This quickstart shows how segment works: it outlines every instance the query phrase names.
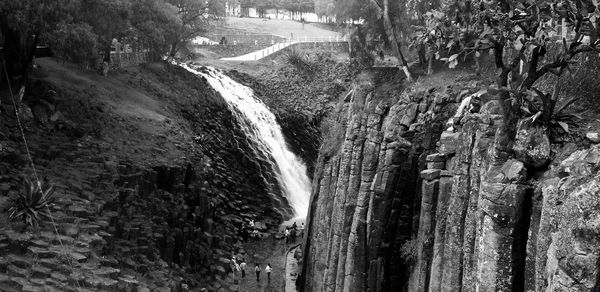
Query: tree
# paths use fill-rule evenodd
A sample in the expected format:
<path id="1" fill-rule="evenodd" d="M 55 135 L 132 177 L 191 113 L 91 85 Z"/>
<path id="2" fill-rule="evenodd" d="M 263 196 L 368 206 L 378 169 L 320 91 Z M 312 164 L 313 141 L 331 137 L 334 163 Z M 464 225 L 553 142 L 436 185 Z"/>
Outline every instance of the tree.
<path id="1" fill-rule="evenodd" d="M 181 27 L 182 23 L 179 17 L 177 8 L 171 4 L 167 3 L 163 0 L 138 0 L 133 3 L 131 19 L 130 21 L 133 28 L 131 38 L 134 42 L 138 41 L 148 46 L 153 59 L 157 59 L 161 57 L 169 50 L 170 44 L 167 36 Z"/>
<path id="2" fill-rule="evenodd" d="M 98 54 L 97 37 L 92 31 L 92 27 L 87 24 L 83 23 L 77 24 L 61 24 L 52 32 L 48 33 L 44 39 L 46 44 L 50 45 L 55 55 L 64 60 L 67 60 L 76 64 L 80 64 L 84 67 L 92 67 L 96 65 L 97 58 Z"/>
<path id="3" fill-rule="evenodd" d="M 279 2 L 275 0 L 256 0 L 254 5 L 256 8 L 259 15 L 259 17 L 265 17 L 268 9 L 274 9 L 279 7 Z"/>
<path id="4" fill-rule="evenodd" d="M 113 39 L 126 36 L 130 28 L 129 19 L 131 15 L 131 6 L 132 4 L 130 0 L 81 0 L 81 21 L 85 21 L 91 25 L 95 34 L 98 35 L 98 42 L 103 53 L 103 60 L 110 64 L 110 55 Z"/>
<path id="5" fill-rule="evenodd" d="M 61 24 L 67 23 L 72 20 L 72 14 L 76 9 L 78 0 L 21 0 L 17 1 L 7 0 L 0 0 L 0 30 L 2 33 L 4 46 L 2 54 L 7 70 L 12 82 L 18 87 L 26 85 L 36 49 L 42 37 L 55 30 Z"/>
<path id="6" fill-rule="evenodd" d="M 386 37 L 394 55 L 397 57 L 400 68 L 404 73 L 408 82 L 413 81 L 413 77 L 408 67 L 408 64 L 404 55 L 400 41 L 401 40 L 400 31 L 402 28 L 400 24 L 400 19 L 401 13 L 392 16 L 392 9 L 395 11 L 402 11 L 402 5 L 392 7 L 389 0 L 382 0 L 383 2 L 379 0 L 370 0 L 376 6 L 379 17 L 383 23 Z M 393 4 L 399 4 L 400 1 L 394 1 Z"/>
<path id="7" fill-rule="evenodd" d="M 192 39 L 208 31 L 212 22 L 225 15 L 225 11 L 224 2 L 217 0 L 166 0 L 172 5 L 176 7 L 178 11 L 178 16 L 181 22 L 179 24 L 172 32 L 168 38 L 170 43 L 170 48 L 169 55 L 173 58 L 176 54 L 188 40 Z"/>

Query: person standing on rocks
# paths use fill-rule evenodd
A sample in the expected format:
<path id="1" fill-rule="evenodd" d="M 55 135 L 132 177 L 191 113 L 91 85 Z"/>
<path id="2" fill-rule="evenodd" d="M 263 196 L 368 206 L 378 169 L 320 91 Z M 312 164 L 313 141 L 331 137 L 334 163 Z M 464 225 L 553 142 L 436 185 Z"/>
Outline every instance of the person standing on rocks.
<path id="1" fill-rule="evenodd" d="M 236 259 L 234 255 L 231 260 L 230 267 L 232 271 L 232 274 L 234 282 L 235 282 L 236 271 L 240 271 L 240 267 L 236 261 Z"/>
<path id="2" fill-rule="evenodd" d="M 295 243 L 296 237 L 296 229 L 294 228 L 293 227 L 290 231 L 290 243 Z"/>
<path id="3" fill-rule="evenodd" d="M 246 270 L 246 265 L 245 260 L 242 259 L 242 260 L 239 266 L 240 266 L 241 272 L 241 276 L 243 280 L 245 278 Z"/>
<path id="4" fill-rule="evenodd" d="M 260 272 L 261 270 L 259 264 L 256 264 L 255 269 L 256 276 L 257 282 L 258 284 L 260 281 Z"/>
<path id="5" fill-rule="evenodd" d="M 290 232 L 289 228 L 286 227 L 285 232 L 284 230 L 285 242 L 286 244 L 290 243 Z"/>
<path id="6" fill-rule="evenodd" d="M 265 271 L 267 275 L 268 281 L 269 284 L 270 282 L 270 276 L 272 269 L 271 265 L 269 264 L 271 263 L 268 263 L 265 268 Z"/>

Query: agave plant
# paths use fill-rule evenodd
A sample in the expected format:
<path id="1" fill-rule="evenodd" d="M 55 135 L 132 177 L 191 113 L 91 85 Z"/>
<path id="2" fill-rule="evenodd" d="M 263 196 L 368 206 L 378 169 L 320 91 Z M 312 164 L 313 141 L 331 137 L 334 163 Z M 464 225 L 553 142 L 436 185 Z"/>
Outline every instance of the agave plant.
<path id="1" fill-rule="evenodd" d="M 574 96 L 563 101 L 562 103 L 555 106 L 558 94 L 560 90 L 558 82 L 555 86 L 554 92 L 551 98 L 548 94 L 545 99 L 552 103 L 548 111 L 549 113 L 546 119 L 542 118 L 541 119 L 548 127 L 550 137 L 554 140 L 564 135 L 571 135 L 571 130 L 579 126 L 579 122 L 583 119 L 582 114 L 585 112 L 581 111 L 566 110 L 567 108 L 576 102 L 580 97 Z M 543 113 L 544 106 L 537 103 L 533 95 L 536 95 L 544 100 L 544 94 L 533 87 L 533 94 L 525 99 L 526 104 L 520 108 L 526 115 L 531 116 L 533 121 L 535 121 L 539 118 L 544 116 Z"/>
<path id="2" fill-rule="evenodd" d="M 557 137 L 563 132 L 570 135 L 570 129 L 578 127 L 581 120 L 583 120 L 582 113 L 580 112 L 566 111 L 565 109 L 575 102 L 579 98 L 573 97 L 564 102 L 554 110 L 551 117 L 549 127 L 550 132 L 551 136 Z"/>
<path id="3" fill-rule="evenodd" d="M 312 72 L 313 70 L 312 66 L 304 53 L 299 50 L 293 49 L 293 48 L 287 52 L 285 56 L 288 63 L 294 66 L 298 69 L 307 72 Z"/>
<path id="4" fill-rule="evenodd" d="M 48 207 L 55 201 L 53 196 L 55 189 L 53 185 L 51 185 L 45 188 L 42 186 L 26 178 L 25 178 L 23 186 L 20 192 L 14 195 L 9 198 L 9 219 L 12 221 L 20 221 L 25 223 L 30 226 L 35 226 L 39 225 L 39 221 L 50 216 Z"/>

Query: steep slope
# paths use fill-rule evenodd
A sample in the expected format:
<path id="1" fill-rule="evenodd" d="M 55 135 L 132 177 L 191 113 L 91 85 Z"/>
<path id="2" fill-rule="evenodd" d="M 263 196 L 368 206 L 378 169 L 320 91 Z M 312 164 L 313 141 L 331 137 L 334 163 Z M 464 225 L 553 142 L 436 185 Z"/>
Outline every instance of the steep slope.
<path id="1" fill-rule="evenodd" d="M 6 222 L 7 198 L 18 191 L 22 184 L 19 174 L 32 174 L 8 94 L 4 94 L 0 106 L 0 216 L 2 224 L 0 231 L 0 291 L 47 288 L 72 291 L 84 289 L 121 291 L 125 289 L 178 290 L 183 282 L 195 287 L 212 285 L 215 290 L 221 287 L 231 253 L 240 250 L 239 226 L 242 221 L 254 219 L 275 227 L 289 209 L 288 203 L 269 193 L 263 182 L 262 162 L 254 157 L 247 140 L 221 98 L 202 80 L 180 68 L 158 63 L 116 72 L 108 78 L 48 59 L 39 59 L 39 68 L 20 108 L 25 131 L 39 177 L 57 187 L 57 203 L 52 209 L 57 228 L 48 220 L 38 228 L 21 233 L 22 225 Z"/>

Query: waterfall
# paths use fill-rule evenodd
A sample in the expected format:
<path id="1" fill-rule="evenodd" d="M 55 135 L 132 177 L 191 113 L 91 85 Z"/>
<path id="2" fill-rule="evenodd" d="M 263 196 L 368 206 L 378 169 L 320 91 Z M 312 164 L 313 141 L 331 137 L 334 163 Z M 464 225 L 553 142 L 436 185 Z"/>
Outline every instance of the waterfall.
<path id="1" fill-rule="evenodd" d="M 263 102 L 256 98 L 252 89 L 236 82 L 216 69 L 208 67 L 199 68 L 192 65 L 180 64 L 185 69 L 197 75 L 205 77 L 209 84 L 221 95 L 236 118 L 242 130 L 252 143 L 253 150 L 266 157 L 274 170 L 277 181 L 288 201 L 298 217 L 305 217 L 308 211 L 310 192 L 310 181 L 307 175 L 307 168 L 300 158 L 290 151 L 285 141 L 283 134 L 274 114 L 269 110 Z"/>

